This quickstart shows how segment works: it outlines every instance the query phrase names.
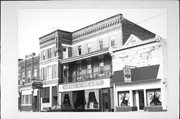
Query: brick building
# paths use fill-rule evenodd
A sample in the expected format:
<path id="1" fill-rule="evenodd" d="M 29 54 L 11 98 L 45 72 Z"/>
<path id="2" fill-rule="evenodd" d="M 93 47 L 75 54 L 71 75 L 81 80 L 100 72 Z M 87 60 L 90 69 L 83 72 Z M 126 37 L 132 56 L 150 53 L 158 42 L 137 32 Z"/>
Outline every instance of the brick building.
<path id="1" fill-rule="evenodd" d="M 18 64 L 18 90 L 19 94 L 18 101 L 18 107 L 19 111 L 39 111 L 40 104 L 39 103 L 39 94 L 40 94 L 38 89 L 33 89 L 32 84 L 33 81 L 35 81 L 39 80 L 39 56 L 35 56 L 35 53 L 33 53 L 31 54 L 26 56 L 24 60 L 23 59 L 19 59 Z"/>

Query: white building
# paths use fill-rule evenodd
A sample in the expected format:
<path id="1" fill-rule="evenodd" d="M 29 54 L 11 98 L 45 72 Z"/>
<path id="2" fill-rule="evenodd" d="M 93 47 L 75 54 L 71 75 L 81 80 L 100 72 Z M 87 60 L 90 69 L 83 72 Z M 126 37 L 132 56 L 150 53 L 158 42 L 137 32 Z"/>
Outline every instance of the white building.
<path id="1" fill-rule="evenodd" d="M 167 109 L 167 87 L 166 62 L 165 41 L 159 37 L 156 37 L 152 39 L 142 40 L 132 34 L 121 48 L 112 49 L 111 51 L 112 58 L 113 74 L 112 81 L 114 89 L 114 107 L 115 111 L 142 111 L 140 110 L 149 111 L 161 111 Z"/>

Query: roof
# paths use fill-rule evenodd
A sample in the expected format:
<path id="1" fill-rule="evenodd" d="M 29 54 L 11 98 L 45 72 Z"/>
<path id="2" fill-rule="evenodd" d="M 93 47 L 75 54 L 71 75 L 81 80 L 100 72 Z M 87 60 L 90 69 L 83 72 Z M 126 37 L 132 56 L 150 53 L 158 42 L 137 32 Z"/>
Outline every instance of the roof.
<path id="1" fill-rule="evenodd" d="M 122 22 L 122 27 L 123 39 L 123 43 L 124 45 L 126 41 L 127 41 L 131 34 L 133 34 L 139 38 L 139 39 L 143 40 L 147 40 L 155 37 L 157 35 L 153 33 L 134 23 L 126 19 L 123 19 Z"/>
<path id="2" fill-rule="evenodd" d="M 159 67 L 159 65 L 152 65 L 150 66 L 141 67 L 137 68 L 131 69 L 131 74 L 132 82 L 141 81 L 158 79 L 157 78 Z M 112 77 L 111 83 L 120 83 L 118 82 L 124 83 L 124 75 L 123 70 L 118 70 L 120 71 L 115 71 Z"/>

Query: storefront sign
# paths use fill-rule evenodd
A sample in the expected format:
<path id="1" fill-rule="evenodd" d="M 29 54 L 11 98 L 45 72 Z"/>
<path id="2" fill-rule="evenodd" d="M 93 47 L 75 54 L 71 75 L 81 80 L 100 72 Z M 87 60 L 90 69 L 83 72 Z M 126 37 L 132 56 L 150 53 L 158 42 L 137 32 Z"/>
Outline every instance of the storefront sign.
<path id="1" fill-rule="evenodd" d="M 125 66 L 123 69 L 124 73 L 124 82 L 129 83 L 131 82 L 131 68 Z"/>
<path id="2" fill-rule="evenodd" d="M 32 88 L 37 89 L 38 89 L 42 88 L 43 84 L 42 81 L 33 81 L 32 86 Z"/>
<path id="3" fill-rule="evenodd" d="M 95 80 L 82 82 L 72 83 L 67 84 L 59 85 L 59 92 L 69 91 L 78 90 L 90 89 L 97 88 L 110 87 L 110 79 L 102 79 L 100 80 Z"/>

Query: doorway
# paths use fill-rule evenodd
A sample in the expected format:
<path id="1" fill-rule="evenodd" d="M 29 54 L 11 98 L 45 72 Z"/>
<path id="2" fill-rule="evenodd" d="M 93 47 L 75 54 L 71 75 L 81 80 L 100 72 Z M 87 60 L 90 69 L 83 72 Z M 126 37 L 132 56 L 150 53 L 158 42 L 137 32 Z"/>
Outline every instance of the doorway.
<path id="1" fill-rule="evenodd" d="M 133 91 L 133 106 L 136 106 L 137 108 L 137 110 L 141 111 L 139 110 L 144 110 L 144 91 L 142 90 L 137 90 Z"/>
<path id="2" fill-rule="evenodd" d="M 104 112 L 109 112 L 110 110 L 110 97 L 109 92 L 110 94 L 109 89 L 103 89 L 102 92 L 102 107 Z"/>
<path id="3" fill-rule="evenodd" d="M 74 97 L 74 108 L 77 109 L 81 109 L 79 110 L 84 109 L 85 105 L 85 98 L 84 91 L 75 91 L 74 94 L 73 99 Z"/>

